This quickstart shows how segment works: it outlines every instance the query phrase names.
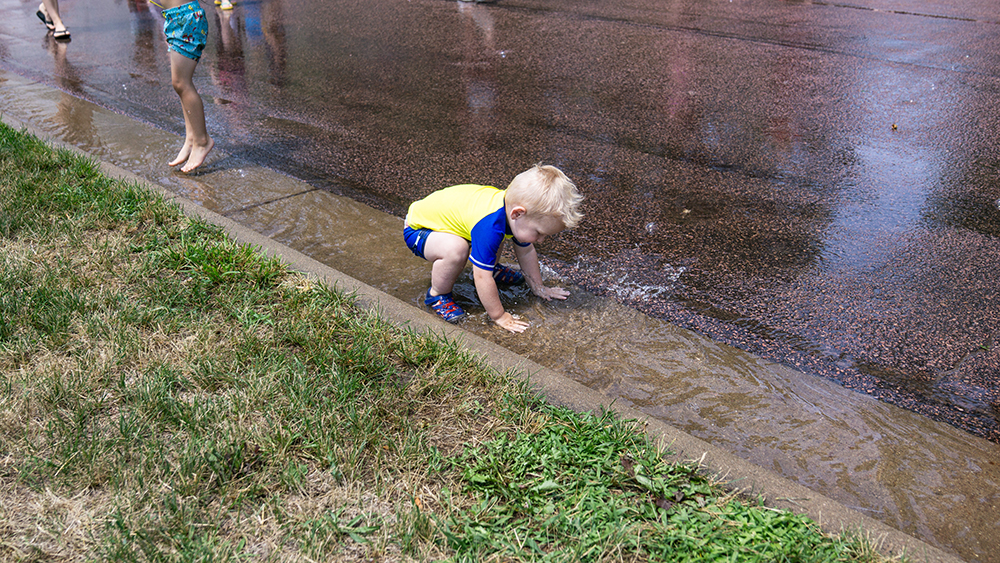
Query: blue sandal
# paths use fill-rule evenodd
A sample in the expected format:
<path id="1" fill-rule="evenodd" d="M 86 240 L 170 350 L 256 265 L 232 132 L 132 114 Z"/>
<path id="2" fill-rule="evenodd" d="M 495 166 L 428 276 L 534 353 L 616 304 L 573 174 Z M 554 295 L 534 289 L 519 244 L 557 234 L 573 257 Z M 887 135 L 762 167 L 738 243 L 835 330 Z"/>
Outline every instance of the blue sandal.
<path id="1" fill-rule="evenodd" d="M 505 285 L 516 285 L 522 283 L 525 279 L 523 274 L 519 271 L 498 263 L 494 266 L 492 275 L 496 282 Z"/>
<path id="2" fill-rule="evenodd" d="M 465 316 L 465 312 L 455 303 L 450 292 L 445 294 L 434 296 L 430 295 L 430 289 L 428 289 L 424 303 L 432 308 L 434 312 L 448 322 L 453 323 Z"/>

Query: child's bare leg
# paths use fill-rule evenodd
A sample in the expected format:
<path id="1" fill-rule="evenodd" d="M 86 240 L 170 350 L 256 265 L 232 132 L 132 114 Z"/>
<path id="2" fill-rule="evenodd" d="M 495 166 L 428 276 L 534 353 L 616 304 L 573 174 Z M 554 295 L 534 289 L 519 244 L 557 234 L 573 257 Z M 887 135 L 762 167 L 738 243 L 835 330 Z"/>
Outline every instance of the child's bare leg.
<path id="1" fill-rule="evenodd" d="M 59 31 L 67 29 L 64 23 L 61 19 L 61 14 L 59 13 L 58 2 L 57 0 L 42 0 L 42 10 L 52 22 L 54 31 Z"/>
<path id="2" fill-rule="evenodd" d="M 173 167 L 185 162 L 180 171 L 187 173 L 201 165 L 214 146 L 214 142 L 208 135 L 205 122 L 203 102 L 193 83 L 193 74 L 198 62 L 172 50 L 168 52 L 171 64 L 171 72 L 172 84 L 180 98 L 184 116 L 186 136 L 184 144 L 177 157 L 168 164 Z"/>
<path id="3" fill-rule="evenodd" d="M 431 286 L 430 293 L 433 296 L 446 294 L 451 292 L 455 282 L 463 270 L 468 260 L 470 249 L 469 242 L 461 237 L 448 233 L 434 231 L 428 236 L 424 249 L 424 255 L 427 260 L 432 262 Z"/>
<path id="4" fill-rule="evenodd" d="M 188 103 L 185 97 L 190 90 L 196 90 L 193 84 L 193 75 L 197 62 L 170 49 L 168 55 L 171 65 L 171 73 L 172 85 L 180 99 L 185 126 L 185 142 L 175 159 L 169 162 L 169 166 L 176 166 L 187 161 L 190 155 L 195 134 L 191 121 L 192 117 L 189 110 Z"/>

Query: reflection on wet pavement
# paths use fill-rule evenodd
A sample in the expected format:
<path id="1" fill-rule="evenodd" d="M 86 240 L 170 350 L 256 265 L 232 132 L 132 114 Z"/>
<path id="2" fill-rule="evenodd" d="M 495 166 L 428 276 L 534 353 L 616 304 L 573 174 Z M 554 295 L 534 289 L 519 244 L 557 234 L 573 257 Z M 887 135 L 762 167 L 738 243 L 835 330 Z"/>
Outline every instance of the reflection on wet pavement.
<path id="1" fill-rule="evenodd" d="M 548 276 L 578 289 L 567 303 L 542 303 L 514 290 L 504 298 L 533 323 L 530 340 L 499 333 L 476 307 L 470 280 L 457 288 L 474 314 L 462 326 L 698 436 L 928 541 L 973 559 L 998 548 L 996 445 L 869 398 L 874 397 L 997 441 L 999 357 L 996 351 L 998 196 L 993 50 L 998 31 L 985 7 L 928 4 L 906 13 L 808 3 L 545 2 L 510 0 L 492 6 L 435 0 L 365 4 L 270 0 L 243 2 L 231 13 L 213 10 L 210 43 L 196 77 L 218 148 L 199 174 L 188 177 L 166 169 L 184 128 L 160 36 L 158 13 L 143 0 L 65 7 L 75 35 L 70 45 L 45 42 L 21 4 L 0 0 L 11 26 L 0 35 L 3 110 L 356 277 L 417 305 L 428 271 L 398 240 L 399 218 L 407 202 L 446 185 L 470 180 L 503 185 L 525 166 L 540 159 L 564 168 L 587 195 L 587 223 L 542 247 Z M 143 127 L 80 98 L 161 128 Z"/>

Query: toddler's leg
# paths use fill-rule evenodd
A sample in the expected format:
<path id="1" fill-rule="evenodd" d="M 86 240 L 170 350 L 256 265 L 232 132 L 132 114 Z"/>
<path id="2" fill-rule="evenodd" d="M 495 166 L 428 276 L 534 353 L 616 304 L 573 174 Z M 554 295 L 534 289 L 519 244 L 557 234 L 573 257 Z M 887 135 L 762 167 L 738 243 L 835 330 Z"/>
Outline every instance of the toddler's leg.
<path id="1" fill-rule="evenodd" d="M 453 234 L 434 231 L 428 236 L 424 249 L 424 255 L 427 260 L 432 262 L 431 289 L 429 293 L 433 296 L 451 293 L 454 284 L 466 265 L 470 250 L 469 242 L 462 238 Z"/>
<path id="2" fill-rule="evenodd" d="M 201 165 L 214 146 L 214 142 L 208 135 L 205 120 L 203 103 L 193 83 L 193 74 L 198 62 L 175 51 L 169 50 L 172 84 L 180 98 L 184 116 L 186 136 L 184 145 L 174 160 L 169 163 L 170 167 L 185 163 L 181 171 L 187 173 Z"/>

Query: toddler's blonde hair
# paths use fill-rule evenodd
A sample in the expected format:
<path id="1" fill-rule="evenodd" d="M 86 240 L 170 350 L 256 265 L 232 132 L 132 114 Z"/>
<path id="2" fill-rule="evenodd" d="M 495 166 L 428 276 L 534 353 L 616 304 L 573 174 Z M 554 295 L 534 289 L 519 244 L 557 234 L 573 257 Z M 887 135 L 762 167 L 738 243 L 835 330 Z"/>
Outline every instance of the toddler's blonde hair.
<path id="1" fill-rule="evenodd" d="M 579 208 L 583 198 L 572 181 L 559 169 L 550 165 L 543 165 L 539 163 L 516 176 L 506 189 L 505 202 L 509 205 L 518 205 L 525 208 L 528 216 L 550 216 L 559 218 L 567 229 L 575 227 L 583 217 Z"/>

